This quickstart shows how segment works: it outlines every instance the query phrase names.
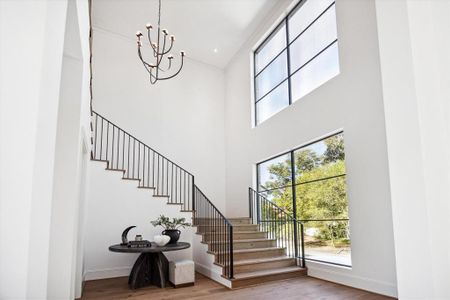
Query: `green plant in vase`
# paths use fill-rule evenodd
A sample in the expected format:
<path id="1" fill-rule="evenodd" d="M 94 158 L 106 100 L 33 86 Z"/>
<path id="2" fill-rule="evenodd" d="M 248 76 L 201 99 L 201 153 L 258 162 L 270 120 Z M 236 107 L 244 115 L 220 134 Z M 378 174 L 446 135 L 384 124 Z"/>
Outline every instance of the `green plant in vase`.
<path id="1" fill-rule="evenodd" d="M 176 244 L 179 239 L 181 232 L 178 228 L 183 228 L 191 226 L 191 224 L 187 222 L 185 218 L 172 218 L 172 220 L 170 220 L 170 218 L 163 215 L 161 215 L 155 220 L 150 222 L 155 227 L 159 226 L 163 227 L 165 230 L 160 234 L 164 235 L 168 235 L 170 238 L 169 244 Z"/>

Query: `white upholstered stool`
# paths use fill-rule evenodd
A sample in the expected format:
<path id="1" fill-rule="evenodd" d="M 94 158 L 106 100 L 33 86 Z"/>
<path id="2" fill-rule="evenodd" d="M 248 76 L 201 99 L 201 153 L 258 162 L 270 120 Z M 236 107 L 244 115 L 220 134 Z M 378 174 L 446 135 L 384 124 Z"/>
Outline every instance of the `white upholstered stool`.
<path id="1" fill-rule="evenodd" d="M 183 260 L 179 261 L 169 261 L 169 279 L 175 288 L 181 287 L 190 286 L 194 285 L 195 277 L 195 271 L 194 262 L 189 260 Z"/>

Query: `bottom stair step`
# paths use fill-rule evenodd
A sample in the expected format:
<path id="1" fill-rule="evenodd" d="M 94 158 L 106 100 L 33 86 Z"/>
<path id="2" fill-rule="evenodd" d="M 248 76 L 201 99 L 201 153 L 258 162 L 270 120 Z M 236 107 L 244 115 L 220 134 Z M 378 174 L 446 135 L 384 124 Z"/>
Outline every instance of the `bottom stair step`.
<path id="1" fill-rule="evenodd" d="M 266 270 L 256 271 L 238 274 L 236 274 L 232 280 L 232 288 L 237 288 L 254 285 L 267 282 L 287 279 L 302 276 L 306 276 L 307 272 L 306 268 L 302 268 L 297 266 L 290 266 L 286 267 Z"/>
<path id="2" fill-rule="evenodd" d="M 287 267 L 296 266 L 296 259 L 288 256 L 280 256 L 278 257 L 265 258 L 255 259 L 251 259 L 238 261 L 234 263 L 234 275 L 238 274 L 251 272 L 258 271 L 274 269 Z"/>

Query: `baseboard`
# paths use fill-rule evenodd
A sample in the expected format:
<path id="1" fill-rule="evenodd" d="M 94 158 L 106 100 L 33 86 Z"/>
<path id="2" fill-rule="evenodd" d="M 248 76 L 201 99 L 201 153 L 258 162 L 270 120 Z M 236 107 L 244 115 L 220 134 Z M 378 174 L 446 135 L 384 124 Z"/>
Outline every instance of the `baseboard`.
<path id="1" fill-rule="evenodd" d="M 364 290 L 383 295 L 396 298 L 397 296 L 397 290 L 396 285 L 391 283 L 372 279 L 346 273 L 344 272 L 348 272 L 348 268 L 344 267 L 324 265 L 325 264 L 314 262 L 307 262 L 308 276 L 309 276 L 344 285 L 359 289 Z M 339 269 L 345 269 L 341 273 Z"/>
<path id="2" fill-rule="evenodd" d="M 93 270 L 87 270 L 84 275 L 84 281 L 103 279 L 118 277 L 129 276 L 129 275 L 131 271 L 131 267 L 119 267 L 117 268 L 112 268 Z"/>
<path id="3" fill-rule="evenodd" d="M 195 271 L 211 279 L 228 288 L 231 288 L 231 281 L 227 280 L 228 279 L 223 278 L 221 274 L 215 272 L 206 266 L 203 265 L 196 262 L 195 265 Z"/>

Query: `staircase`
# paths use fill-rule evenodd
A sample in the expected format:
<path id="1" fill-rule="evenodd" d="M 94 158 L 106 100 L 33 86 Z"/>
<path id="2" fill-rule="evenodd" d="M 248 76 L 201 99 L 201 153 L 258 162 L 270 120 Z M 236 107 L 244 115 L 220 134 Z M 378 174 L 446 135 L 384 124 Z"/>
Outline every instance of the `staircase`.
<path id="1" fill-rule="evenodd" d="M 234 275 L 231 279 L 232 288 L 236 288 L 263 283 L 270 281 L 286 279 L 306 275 L 306 268 L 299 268 L 295 258 L 286 255 L 286 247 L 281 247 L 277 245 L 277 239 L 267 237 L 269 232 L 260 230 L 259 225 L 253 224 L 251 218 L 246 217 L 240 218 L 228 218 L 233 227 L 233 250 L 234 264 L 233 262 Z M 220 237 L 220 233 L 214 232 L 212 226 L 199 226 L 196 233 L 202 235 L 202 241 L 210 247 L 221 243 L 214 238 Z M 208 252 L 215 255 L 215 251 Z M 221 263 L 215 263 L 222 267 Z"/>
<path id="2" fill-rule="evenodd" d="M 169 205 L 179 205 L 182 212 L 192 212 L 192 219 L 203 244 L 207 245 L 208 251 L 204 254 L 214 256 L 214 264 L 222 268 L 222 277 L 229 281 L 227 287 L 236 288 L 277 280 L 307 275 L 303 258 L 299 268 L 299 245 L 303 246 L 303 234 L 299 242 L 296 235 L 299 225 L 302 233 L 303 226 L 285 212 L 257 193 L 250 189 L 249 198 L 250 217 L 234 218 L 226 218 L 196 185 L 193 175 L 178 165 L 99 114 L 92 110 L 91 123 L 92 143 L 91 160 L 105 162 L 106 170 L 121 172 L 124 180 L 137 181 L 138 188 L 153 190 L 153 197 L 165 197 Z M 305 252 L 301 249 L 301 254 Z"/>

